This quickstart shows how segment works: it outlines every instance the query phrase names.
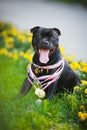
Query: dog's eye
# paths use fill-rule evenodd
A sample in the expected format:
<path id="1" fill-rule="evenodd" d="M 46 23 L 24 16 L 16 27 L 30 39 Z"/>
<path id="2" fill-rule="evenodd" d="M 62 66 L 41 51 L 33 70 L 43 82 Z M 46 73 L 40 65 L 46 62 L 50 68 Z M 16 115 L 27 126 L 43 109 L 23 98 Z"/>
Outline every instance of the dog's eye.
<path id="1" fill-rule="evenodd" d="M 52 37 L 53 40 L 58 40 L 58 38 L 56 37 Z"/>
<path id="2" fill-rule="evenodd" d="M 39 32 L 37 35 L 39 39 L 41 38 L 41 34 Z"/>

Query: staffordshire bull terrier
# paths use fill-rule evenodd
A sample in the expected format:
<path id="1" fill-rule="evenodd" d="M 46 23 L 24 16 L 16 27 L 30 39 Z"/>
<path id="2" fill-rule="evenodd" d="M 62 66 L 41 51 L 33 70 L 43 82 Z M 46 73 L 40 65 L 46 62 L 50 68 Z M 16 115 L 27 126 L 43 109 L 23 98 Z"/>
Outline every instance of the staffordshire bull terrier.
<path id="1" fill-rule="evenodd" d="M 62 57 L 59 47 L 59 37 L 61 34 L 60 30 L 56 28 L 45 28 L 37 26 L 31 29 L 32 34 L 33 32 L 32 45 L 35 52 L 34 56 L 33 57 L 31 65 L 28 71 L 28 76 L 25 80 L 20 91 L 21 93 L 21 94 L 25 95 L 30 89 L 33 84 L 34 81 L 37 81 L 41 86 L 44 91 L 45 91 L 46 95 L 45 97 L 49 99 L 51 99 L 54 95 L 62 90 L 65 91 L 73 91 L 73 87 L 80 84 L 80 80 L 76 73 L 76 72 L 73 71 L 66 60 Z"/>

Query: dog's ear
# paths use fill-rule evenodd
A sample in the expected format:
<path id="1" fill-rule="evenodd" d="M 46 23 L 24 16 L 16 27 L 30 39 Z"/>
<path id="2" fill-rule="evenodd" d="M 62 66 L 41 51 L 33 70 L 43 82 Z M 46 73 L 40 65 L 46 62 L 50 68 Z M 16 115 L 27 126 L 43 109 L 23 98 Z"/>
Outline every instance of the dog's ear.
<path id="1" fill-rule="evenodd" d="M 59 29 L 55 28 L 52 29 L 57 32 L 58 36 L 61 35 L 61 31 Z"/>
<path id="2" fill-rule="evenodd" d="M 30 29 L 31 33 L 34 33 L 41 27 L 37 26 L 35 27 Z"/>

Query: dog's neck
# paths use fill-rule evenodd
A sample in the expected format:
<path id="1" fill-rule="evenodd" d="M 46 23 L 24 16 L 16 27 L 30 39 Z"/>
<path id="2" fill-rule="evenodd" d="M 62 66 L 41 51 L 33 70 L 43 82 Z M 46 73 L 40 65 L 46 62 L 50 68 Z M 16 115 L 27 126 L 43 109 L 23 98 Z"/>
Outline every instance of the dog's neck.
<path id="1" fill-rule="evenodd" d="M 36 65 L 33 63 L 31 64 L 29 69 L 28 72 L 28 78 L 29 82 L 33 85 L 33 81 L 37 81 L 37 82 L 41 87 L 43 90 L 44 90 L 52 84 L 57 80 L 59 79 L 64 69 L 65 62 L 63 58 L 61 59 L 63 60 L 61 60 L 57 63 L 53 65 L 45 66 L 44 67 Z M 48 70 L 51 72 L 46 72 Z M 40 71 L 42 72 L 39 72 Z"/>
<path id="2" fill-rule="evenodd" d="M 62 56 L 59 48 L 57 48 L 55 52 L 49 56 L 49 62 L 46 64 L 41 63 L 39 60 L 39 54 L 38 56 L 36 52 L 33 57 L 33 62 L 38 65 L 43 66 L 51 65 L 56 63 L 63 58 L 62 57 Z"/>

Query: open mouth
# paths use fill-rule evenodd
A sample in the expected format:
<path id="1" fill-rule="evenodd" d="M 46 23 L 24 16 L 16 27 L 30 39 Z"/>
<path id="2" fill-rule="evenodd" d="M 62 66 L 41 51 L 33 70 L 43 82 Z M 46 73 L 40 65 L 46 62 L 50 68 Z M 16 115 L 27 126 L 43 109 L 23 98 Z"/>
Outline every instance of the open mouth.
<path id="1" fill-rule="evenodd" d="M 55 48 L 51 50 L 45 49 L 39 49 L 39 54 L 40 54 L 39 58 L 40 62 L 45 64 L 49 61 L 49 57 L 55 50 Z"/>

